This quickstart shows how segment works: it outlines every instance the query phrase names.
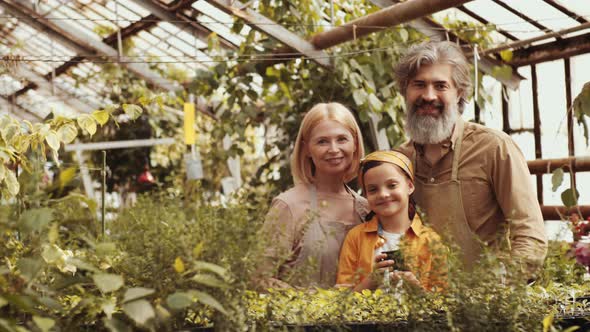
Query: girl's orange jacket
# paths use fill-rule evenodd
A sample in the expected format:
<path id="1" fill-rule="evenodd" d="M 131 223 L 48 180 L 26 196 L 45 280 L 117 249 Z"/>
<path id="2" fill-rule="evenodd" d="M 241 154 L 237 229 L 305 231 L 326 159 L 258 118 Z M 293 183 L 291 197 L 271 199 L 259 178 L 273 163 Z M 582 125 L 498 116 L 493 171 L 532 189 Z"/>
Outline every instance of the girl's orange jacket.
<path id="1" fill-rule="evenodd" d="M 446 255 L 448 251 L 435 231 L 423 225 L 417 213 L 410 227 L 404 235 L 400 246 L 407 266 L 415 275 L 425 289 L 430 290 L 440 290 L 445 289 L 447 265 Z M 350 230 L 345 239 L 340 254 L 336 286 L 356 286 L 373 271 L 374 255 L 378 239 L 378 218 L 375 216 L 368 222 L 356 226 Z"/>

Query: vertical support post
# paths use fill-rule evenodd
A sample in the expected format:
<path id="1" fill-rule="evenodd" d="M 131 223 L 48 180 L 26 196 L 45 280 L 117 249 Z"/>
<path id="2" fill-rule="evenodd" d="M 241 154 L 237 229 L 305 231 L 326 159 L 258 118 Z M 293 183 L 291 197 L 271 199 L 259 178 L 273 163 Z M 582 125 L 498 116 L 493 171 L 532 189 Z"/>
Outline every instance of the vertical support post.
<path id="1" fill-rule="evenodd" d="M 481 123 L 480 116 L 480 110 L 479 106 L 475 100 L 474 105 L 474 118 L 475 122 L 479 124 Z"/>
<path id="2" fill-rule="evenodd" d="M 509 107 L 508 98 L 509 98 L 506 87 L 505 85 L 502 85 L 501 90 L 501 98 L 502 102 L 501 106 L 502 108 L 503 124 L 502 129 L 505 133 L 510 134 L 511 132 L 509 116 Z"/>
<path id="3" fill-rule="evenodd" d="M 571 73 L 570 58 L 565 58 L 564 61 L 565 83 L 566 93 L 566 106 L 567 128 L 568 150 L 568 156 L 575 156 L 574 143 L 573 113 L 571 112 L 572 104 Z M 570 169 L 571 183 L 571 188 L 576 188 L 576 180 L 575 169 Z"/>
<path id="4" fill-rule="evenodd" d="M 101 215 L 102 237 L 104 240 L 105 236 L 105 232 L 106 228 L 105 225 L 106 207 L 105 203 L 106 189 L 106 151 L 102 149 L 102 162 L 103 160 L 101 173 L 102 177 L 101 194 L 101 207 L 102 211 Z"/>
<path id="5" fill-rule="evenodd" d="M 533 116 L 533 129 L 535 149 L 535 159 L 542 159 L 541 134 L 541 126 L 540 113 L 538 101 L 538 82 L 537 77 L 536 66 L 531 64 L 532 88 Z M 537 197 L 540 204 L 543 205 L 543 189 L 542 174 L 538 174 L 536 177 L 537 191 Z"/>

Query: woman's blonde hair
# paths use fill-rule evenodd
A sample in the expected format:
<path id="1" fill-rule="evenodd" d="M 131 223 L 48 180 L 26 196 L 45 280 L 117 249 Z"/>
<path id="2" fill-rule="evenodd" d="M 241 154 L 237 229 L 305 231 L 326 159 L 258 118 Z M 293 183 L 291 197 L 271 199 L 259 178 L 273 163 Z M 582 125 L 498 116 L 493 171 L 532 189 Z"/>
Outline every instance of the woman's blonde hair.
<path id="1" fill-rule="evenodd" d="M 314 183 L 314 171 L 315 167 L 310 157 L 306 154 L 305 143 L 309 141 L 312 130 L 323 120 L 332 120 L 337 122 L 344 126 L 350 132 L 354 139 L 355 149 L 352 162 L 344 177 L 344 182 L 348 182 L 355 178 L 359 169 L 360 158 L 364 156 L 364 148 L 362 136 L 360 129 L 352 113 L 343 104 L 332 102 L 334 103 L 319 103 L 312 107 L 303 118 L 295 143 L 294 150 L 291 159 L 291 172 L 295 183 L 300 183 L 309 184 Z"/>

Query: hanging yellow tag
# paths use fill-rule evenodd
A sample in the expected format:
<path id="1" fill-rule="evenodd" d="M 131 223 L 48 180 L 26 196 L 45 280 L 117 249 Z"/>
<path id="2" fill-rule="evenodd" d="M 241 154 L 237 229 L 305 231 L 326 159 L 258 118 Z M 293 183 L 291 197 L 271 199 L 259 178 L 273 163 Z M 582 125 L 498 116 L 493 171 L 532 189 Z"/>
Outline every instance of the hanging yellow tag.
<path id="1" fill-rule="evenodd" d="M 193 103 L 184 103 L 184 128 L 185 144 L 191 145 L 195 144 L 195 131 L 194 127 L 195 121 L 195 107 Z"/>

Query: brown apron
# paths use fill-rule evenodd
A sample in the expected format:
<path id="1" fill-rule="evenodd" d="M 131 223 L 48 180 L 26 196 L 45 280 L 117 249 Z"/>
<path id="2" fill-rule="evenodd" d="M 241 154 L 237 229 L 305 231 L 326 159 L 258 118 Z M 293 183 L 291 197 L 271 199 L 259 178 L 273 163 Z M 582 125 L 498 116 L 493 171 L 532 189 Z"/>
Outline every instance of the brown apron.
<path id="1" fill-rule="evenodd" d="M 464 263 L 469 267 L 478 259 L 482 250 L 481 243 L 476 235 L 471 229 L 467 221 L 463 204 L 462 196 L 461 183 L 458 177 L 460 156 L 463 136 L 464 126 L 463 121 L 457 121 L 456 128 L 458 136 L 453 153 L 452 170 L 451 179 L 442 183 L 434 184 L 415 179 L 415 199 L 418 206 L 425 214 L 425 219 L 428 224 L 444 238 L 457 245 L 461 250 Z M 416 170 L 418 167 L 415 155 L 414 158 L 414 163 Z"/>
<path id="2" fill-rule="evenodd" d="M 318 206 L 317 190 L 314 185 L 310 185 L 310 218 L 306 225 L 302 239 L 302 246 L 301 251 L 296 260 L 293 267 L 296 276 L 294 281 L 290 282 L 295 286 L 309 287 L 314 286 L 325 288 L 333 287 L 335 284 L 340 250 L 345 237 L 349 230 L 356 225 L 346 225 L 336 220 L 320 220 Z M 353 200 L 355 205 L 353 213 L 358 215 L 359 223 L 362 219 L 358 212 L 356 199 Z"/>

